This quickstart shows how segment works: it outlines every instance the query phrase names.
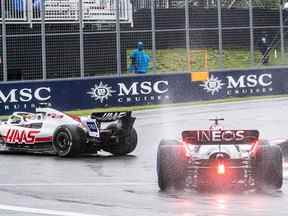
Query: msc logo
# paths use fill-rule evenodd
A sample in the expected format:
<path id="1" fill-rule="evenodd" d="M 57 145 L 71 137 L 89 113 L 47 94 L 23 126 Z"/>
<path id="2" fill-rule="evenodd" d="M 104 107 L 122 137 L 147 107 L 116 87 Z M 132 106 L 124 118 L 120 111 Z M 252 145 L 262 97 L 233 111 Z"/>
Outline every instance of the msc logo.
<path id="1" fill-rule="evenodd" d="M 28 88 L 6 88 L 2 87 L 1 89 L 0 87 L 0 109 L 5 110 L 3 111 L 12 110 L 26 110 L 35 109 L 36 106 L 37 108 L 37 104 L 43 102 L 47 102 L 52 98 L 51 93 L 51 89 L 50 87 Z"/>
<path id="2" fill-rule="evenodd" d="M 116 96 L 119 103 L 128 102 L 150 101 L 157 100 L 161 100 L 165 98 L 160 96 L 168 93 L 168 87 L 169 83 L 165 80 L 160 80 L 158 81 L 152 81 L 134 82 L 129 84 L 122 82 L 117 84 L 116 89 L 114 89 L 110 86 L 101 82 L 99 84 L 95 84 L 93 88 L 92 87 L 88 93 L 91 97 L 95 99 L 95 101 L 99 101 L 102 103 L 107 100 L 114 95 Z"/>
<path id="3" fill-rule="evenodd" d="M 216 92 L 217 94 L 222 88 L 222 86 L 226 85 L 219 79 L 218 78 L 213 76 L 212 74 L 208 81 L 206 81 L 202 84 L 199 86 L 202 86 L 207 93 L 211 93 L 213 96 Z"/>
<path id="4" fill-rule="evenodd" d="M 168 92 L 168 81 L 160 80 L 162 81 L 151 82 L 153 81 L 135 82 L 131 85 L 127 87 L 125 83 L 118 83 L 119 91 L 119 96 L 127 96 L 132 95 L 130 96 L 146 95 L 153 94 L 151 93 L 162 94 Z"/>
<path id="5" fill-rule="evenodd" d="M 264 74 L 258 75 L 253 74 L 249 75 L 243 75 L 238 78 L 238 80 L 236 80 L 231 76 L 227 76 L 228 84 L 227 88 L 229 89 L 238 88 L 252 88 L 257 86 L 266 87 L 272 85 L 272 74 Z"/>
<path id="6" fill-rule="evenodd" d="M 212 75 L 209 80 L 206 81 L 202 84 L 201 85 L 206 92 L 212 94 L 210 95 L 215 95 L 215 94 L 220 92 L 224 85 L 227 85 L 226 89 L 226 94 L 232 96 L 230 95 L 249 94 L 261 93 L 272 92 L 273 90 L 272 86 L 273 82 L 273 79 L 272 74 L 268 73 L 264 73 L 266 74 L 253 74 L 245 75 L 247 74 L 241 75 L 242 76 L 236 78 L 232 76 L 226 76 L 224 82 L 218 78 Z"/>
<path id="7" fill-rule="evenodd" d="M 111 94 L 115 92 L 115 91 L 111 89 L 113 88 L 109 86 L 106 84 L 102 84 L 104 83 L 100 82 L 99 85 L 95 84 L 93 89 L 92 87 L 90 92 L 87 92 L 87 94 L 90 94 L 92 98 L 93 98 L 97 101 L 98 99 L 102 104 L 104 101 L 105 100 L 109 100 L 107 99 L 113 95 Z"/>
<path id="8" fill-rule="evenodd" d="M 51 94 L 51 89 L 48 87 L 39 87 L 41 88 L 33 89 L 29 88 L 17 89 L 11 89 L 8 93 L 4 93 L 1 89 L 0 92 L 0 103 L 12 103 L 25 102 L 29 102 L 33 100 L 34 99 L 41 102 L 46 101 L 48 101 L 51 97 L 50 92 Z"/>

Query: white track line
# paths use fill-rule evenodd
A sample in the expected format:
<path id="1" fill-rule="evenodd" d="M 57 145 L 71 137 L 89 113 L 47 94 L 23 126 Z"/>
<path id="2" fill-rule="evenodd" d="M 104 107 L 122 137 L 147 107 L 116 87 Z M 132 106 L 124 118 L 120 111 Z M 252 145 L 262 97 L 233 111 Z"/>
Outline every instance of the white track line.
<path id="1" fill-rule="evenodd" d="M 157 183 L 153 182 L 138 182 L 140 183 L 134 182 L 118 182 L 112 183 L 114 182 L 109 183 L 105 182 L 93 183 L 68 183 L 70 182 L 65 183 L 61 182 L 63 183 L 0 183 L 0 187 L 9 187 L 13 186 L 18 187 L 16 186 L 23 187 L 21 186 L 25 187 L 42 186 L 122 186 L 137 186 L 150 185 L 154 185 Z"/>
<path id="2" fill-rule="evenodd" d="M 30 213 L 40 215 L 38 214 L 45 215 L 63 216 L 101 216 L 101 215 L 77 213 L 73 212 L 60 211 L 54 210 L 42 209 L 23 207 L 7 205 L 0 204 L 0 210 L 4 210 L 8 211 L 24 213 Z"/>

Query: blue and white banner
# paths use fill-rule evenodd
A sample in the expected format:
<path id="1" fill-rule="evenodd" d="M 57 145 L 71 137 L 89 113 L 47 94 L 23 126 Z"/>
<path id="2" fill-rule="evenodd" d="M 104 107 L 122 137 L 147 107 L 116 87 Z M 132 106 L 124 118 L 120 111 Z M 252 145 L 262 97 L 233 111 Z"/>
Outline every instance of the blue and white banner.
<path id="1" fill-rule="evenodd" d="M 43 102 L 51 104 L 55 108 L 61 110 L 68 110 L 87 109 L 100 107 L 129 106 L 152 104 L 172 103 L 193 101 L 206 100 L 221 99 L 229 97 L 240 97 L 284 94 L 288 94 L 288 75 L 286 69 L 269 69 L 263 70 L 213 72 L 209 74 L 209 80 L 193 82 L 191 79 L 191 74 L 177 74 L 137 76 L 82 79 L 55 81 L 39 81 L 11 83 L 0 83 L 0 114 L 3 115 L 9 114 L 15 111 L 33 111 L 38 104 Z"/>

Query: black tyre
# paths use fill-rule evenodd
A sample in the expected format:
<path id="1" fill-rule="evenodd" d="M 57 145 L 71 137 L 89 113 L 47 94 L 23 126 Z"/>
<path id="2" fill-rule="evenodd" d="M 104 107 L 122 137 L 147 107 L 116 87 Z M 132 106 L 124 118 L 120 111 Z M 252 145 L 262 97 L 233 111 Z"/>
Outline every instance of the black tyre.
<path id="1" fill-rule="evenodd" d="M 178 141 L 174 140 L 162 140 L 158 148 L 157 157 L 157 167 L 158 183 L 160 190 L 164 191 L 170 188 L 174 188 L 179 190 L 183 190 L 185 186 L 186 170 L 186 165 L 187 161 L 186 160 L 185 151 Z"/>
<path id="2" fill-rule="evenodd" d="M 265 188 L 279 189 L 282 187 L 283 181 L 283 176 L 282 157 L 282 153 L 280 147 L 278 146 L 263 145 L 258 149 L 256 153 L 255 168 L 255 180 L 256 188 L 261 190 Z"/>
<path id="3" fill-rule="evenodd" d="M 287 161 L 288 157 L 288 141 L 287 140 L 284 142 L 280 143 L 280 145 L 279 145 L 281 149 L 284 159 L 285 160 Z"/>
<path id="4" fill-rule="evenodd" d="M 132 128 L 129 132 L 128 134 L 123 134 L 122 132 L 118 133 L 120 131 L 119 130 L 115 124 L 112 124 L 107 127 L 107 129 L 112 129 L 112 136 L 114 136 L 117 138 L 113 141 L 109 142 L 108 146 L 103 147 L 103 150 L 108 152 L 114 155 L 121 156 L 126 155 L 134 151 L 137 146 L 138 140 L 138 136 L 136 131 L 135 128 Z"/>
<path id="5" fill-rule="evenodd" d="M 59 127 L 58 127 L 55 132 L 53 136 L 53 147 L 58 156 L 63 157 L 71 157 L 76 156 L 81 153 L 83 147 L 85 143 L 86 137 L 85 132 L 80 128 L 76 126 L 72 125 L 63 125 Z"/>

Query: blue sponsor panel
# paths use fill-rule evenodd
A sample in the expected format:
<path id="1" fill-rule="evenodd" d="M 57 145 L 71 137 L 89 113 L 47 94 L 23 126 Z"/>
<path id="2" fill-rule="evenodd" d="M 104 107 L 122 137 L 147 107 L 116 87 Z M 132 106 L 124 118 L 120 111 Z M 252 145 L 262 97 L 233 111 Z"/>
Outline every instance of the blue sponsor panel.
<path id="1" fill-rule="evenodd" d="M 232 97 L 262 96 L 269 95 L 284 94 L 288 93 L 288 78 L 287 69 L 269 69 L 265 70 L 233 71 L 218 72 L 210 73 L 209 79 L 201 84 L 200 84 L 209 96 L 203 96 L 203 99 L 214 99 Z"/>
<path id="2" fill-rule="evenodd" d="M 61 110 L 72 110 L 102 107 L 121 106 L 131 106 L 147 104 L 174 103 L 180 100 L 176 99 L 181 97 L 180 102 L 186 98 L 181 93 L 182 86 L 186 86 L 190 82 L 187 74 L 178 74 L 180 75 L 150 76 L 139 76 L 115 78 L 103 78 L 66 80 L 60 81 L 49 81 L 8 83 L 0 85 L 0 110 L 2 115 L 11 113 L 15 111 L 33 111 L 39 103 L 49 103 L 55 108 Z"/>
<path id="3" fill-rule="evenodd" d="M 17 111 L 33 111 L 39 103 L 47 103 L 59 110 L 68 110 L 87 109 L 101 107 L 126 106 L 130 106 L 150 104 L 158 104 L 221 99 L 229 97 L 240 97 L 284 94 L 288 94 L 288 75 L 285 69 L 271 69 L 269 70 L 232 71 L 216 72 L 209 73 L 209 80 L 193 82 L 191 79 L 191 74 L 186 74 L 152 75 L 102 78 L 80 79 L 56 81 L 38 81 L 11 83 L 4 83 L 0 84 L 0 110 L 2 116 Z"/>

